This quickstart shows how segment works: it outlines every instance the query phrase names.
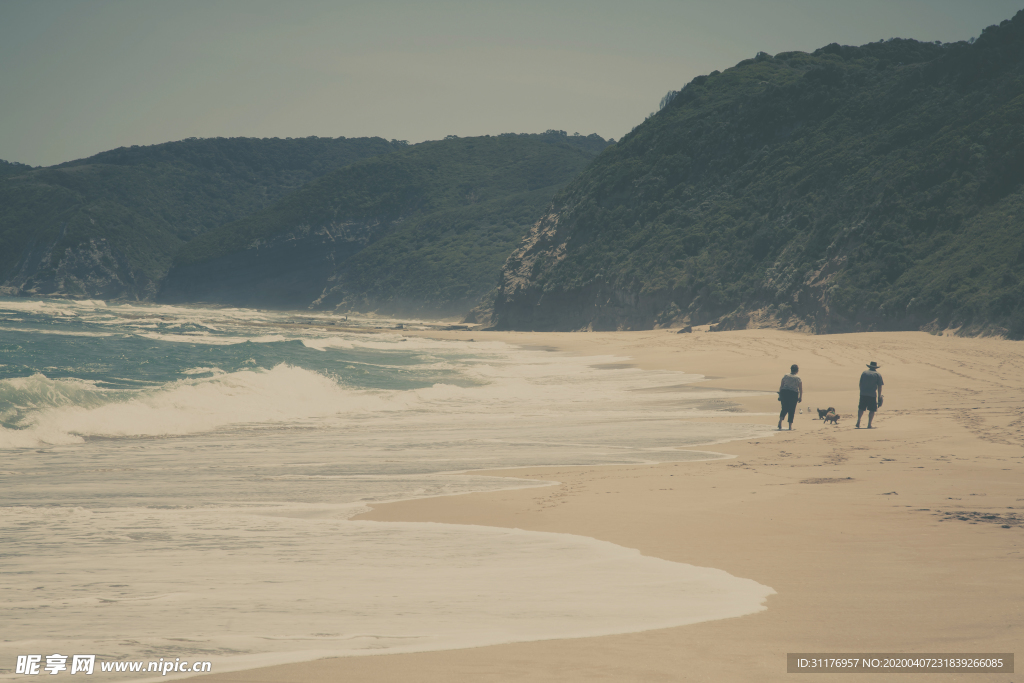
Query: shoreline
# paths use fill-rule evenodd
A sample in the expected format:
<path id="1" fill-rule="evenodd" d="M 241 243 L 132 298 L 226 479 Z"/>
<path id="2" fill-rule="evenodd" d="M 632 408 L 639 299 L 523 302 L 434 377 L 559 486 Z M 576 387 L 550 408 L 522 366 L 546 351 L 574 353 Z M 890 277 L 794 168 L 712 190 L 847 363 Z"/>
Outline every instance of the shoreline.
<path id="1" fill-rule="evenodd" d="M 677 335 L 663 331 L 596 333 L 404 332 L 406 336 L 488 341 L 552 348 L 575 356 L 626 355 L 633 367 L 703 373 L 702 388 L 772 391 L 792 361 L 800 364 L 806 395 L 793 432 L 716 444 L 712 450 L 735 458 L 654 464 L 529 468 L 484 471 L 489 475 L 560 481 L 557 485 L 379 504 L 356 519 L 444 522 L 570 533 L 612 542 L 659 558 L 722 570 L 775 588 L 765 612 L 673 628 L 591 638 L 537 641 L 380 657 L 345 657 L 199 677 L 207 681 L 544 680 L 782 680 L 787 652 L 1009 652 L 1024 639 L 1024 417 L 1020 406 L 1024 344 L 995 339 L 933 337 L 924 333 L 866 333 L 820 337 L 765 330 Z M 856 378 L 869 360 L 881 362 L 887 400 L 873 430 L 853 431 L 850 406 L 856 407 Z M 775 425 L 778 404 L 773 395 L 737 398 L 741 411 L 702 421 L 740 421 Z M 838 427 L 826 427 L 805 409 L 831 405 L 843 416 Z M 963 674 L 932 674 L 929 680 L 965 680 Z M 686 450 L 712 451 L 706 444 Z"/>

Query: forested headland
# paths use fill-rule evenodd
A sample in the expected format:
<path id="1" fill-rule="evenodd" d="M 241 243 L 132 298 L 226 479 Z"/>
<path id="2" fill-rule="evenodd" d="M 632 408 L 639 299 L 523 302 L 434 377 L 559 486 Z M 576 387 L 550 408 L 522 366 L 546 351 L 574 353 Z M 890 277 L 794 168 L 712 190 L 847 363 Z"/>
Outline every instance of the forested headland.
<path id="1" fill-rule="evenodd" d="M 177 250 L 196 236 L 260 209 L 341 165 L 404 148 L 404 143 L 376 138 L 310 138 L 294 139 L 210 138 L 110 150 L 91 157 L 44 168 L 8 163 L 0 164 L 0 286 L 9 294 L 152 300 Z"/>
<path id="2" fill-rule="evenodd" d="M 507 262 L 494 308 L 498 327 L 513 329 L 629 329 L 715 323 L 718 329 L 773 325 L 824 332 L 876 329 L 957 329 L 963 332 L 1024 335 L 1024 12 L 984 31 L 976 40 L 945 44 L 896 39 L 855 47 L 832 44 L 810 53 L 760 54 L 729 69 L 699 77 L 666 98 L 664 108 L 621 139 L 556 198 L 550 211 Z"/>
<path id="3" fill-rule="evenodd" d="M 337 309 L 431 316 L 463 315 L 494 290 L 502 263 L 548 206 L 555 192 L 577 176 L 607 143 L 598 136 L 569 136 L 559 130 L 543 134 L 486 136 L 426 142 L 340 168 L 268 208 L 199 237 L 180 250 L 157 298 L 168 303 L 199 302 L 261 307 Z"/>

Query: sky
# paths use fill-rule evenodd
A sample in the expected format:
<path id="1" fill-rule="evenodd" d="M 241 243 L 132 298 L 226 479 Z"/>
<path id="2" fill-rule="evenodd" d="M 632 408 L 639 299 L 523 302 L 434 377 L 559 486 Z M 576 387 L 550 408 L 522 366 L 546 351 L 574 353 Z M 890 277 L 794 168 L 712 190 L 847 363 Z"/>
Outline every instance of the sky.
<path id="1" fill-rule="evenodd" d="M 491 2 L 487 0 L 288 0 L 0 0 L 0 159 L 47 166 L 122 146 L 153 144 L 190 137 L 380 137 L 418 142 L 450 135 L 468 136 L 556 129 L 619 139 L 657 108 L 662 96 L 701 74 L 727 68 L 759 52 L 810 51 L 830 43 L 859 44 L 895 37 L 945 41 L 966 40 L 1024 8 L 1024 0 L 560 0 Z"/>

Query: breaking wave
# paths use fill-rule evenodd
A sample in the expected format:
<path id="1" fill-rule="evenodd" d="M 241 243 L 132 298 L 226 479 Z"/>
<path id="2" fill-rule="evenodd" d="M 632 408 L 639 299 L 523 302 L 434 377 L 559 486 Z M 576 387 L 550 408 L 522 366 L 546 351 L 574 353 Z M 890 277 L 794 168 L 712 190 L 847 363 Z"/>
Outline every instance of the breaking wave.
<path id="1" fill-rule="evenodd" d="M 81 442 L 86 437 L 110 437 L 183 435 L 209 431 L 235 424 L 288 422 L 334 414 L 386 407 L 386 398 L 373 392 L 348 389 L 322 374 L 282 363 L 270 369 L 259 368 L 226 373 L 214 368 L 197 368 L 198 374 L 212 373 L 209 377 L 190 377 L 157 387 L 131 390 L 110 390 L 79 379 L 50 379 L 41 374 L 0 381 L 0 448 L 25 448 Z"/>

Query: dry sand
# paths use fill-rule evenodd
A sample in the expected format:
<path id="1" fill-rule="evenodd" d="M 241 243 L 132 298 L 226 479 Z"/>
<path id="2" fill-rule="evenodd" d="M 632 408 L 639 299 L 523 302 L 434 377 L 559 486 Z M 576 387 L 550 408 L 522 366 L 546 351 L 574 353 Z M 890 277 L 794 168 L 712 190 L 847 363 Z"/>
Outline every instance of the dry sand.
<path id="1" fill-rule="evenodd" d="M 429 333 L 435 337 L 501 341 L 556 349 L 578 355 L 615 354 L 644 369 L 670 369 L 705 374 L 704 387 L 774 391 L 791 363 L 799 363 L 806 390 L 794 431 L 706 448 L 738 456 L 729 460 L 647 466 L 523 469 L 499 473 L 561 482 L 553 487 L 401 502 L 378 507 L 363 518 L 487 525 L 588 535 L 669 560 L 718 568 L 775 588 L 765 611 L 754 615 L 675 628 L 596 638 L 533 642 L 420 654 L 340 658 L 203 677 L 204 681 L 646 681 L 773 681 L 786 679 L 786 652 L 1023 652 L 1024 627 L 1024 344 L 994 339 L 966 339 L 915 333 L 871 333 L 825 336 L 750 329 L 733 332 L 497 333 L 471 332 Z M 877 361 L 885 381 L 885 402 L 872 430 L 854 430 L 858 375 L 869 360 Z M 772 396 L 745 400 L 722 419 L 776 425 L 778 402 Z M 881 674 L 868 680 L 947 680 L 1022 681 L 1021 674 Z M 838 427 L 827 426 L 806 408 L 835 406 L 842 417 Z M 842 674 L 815 674 L 811 680 L 854 680 Z"/>

